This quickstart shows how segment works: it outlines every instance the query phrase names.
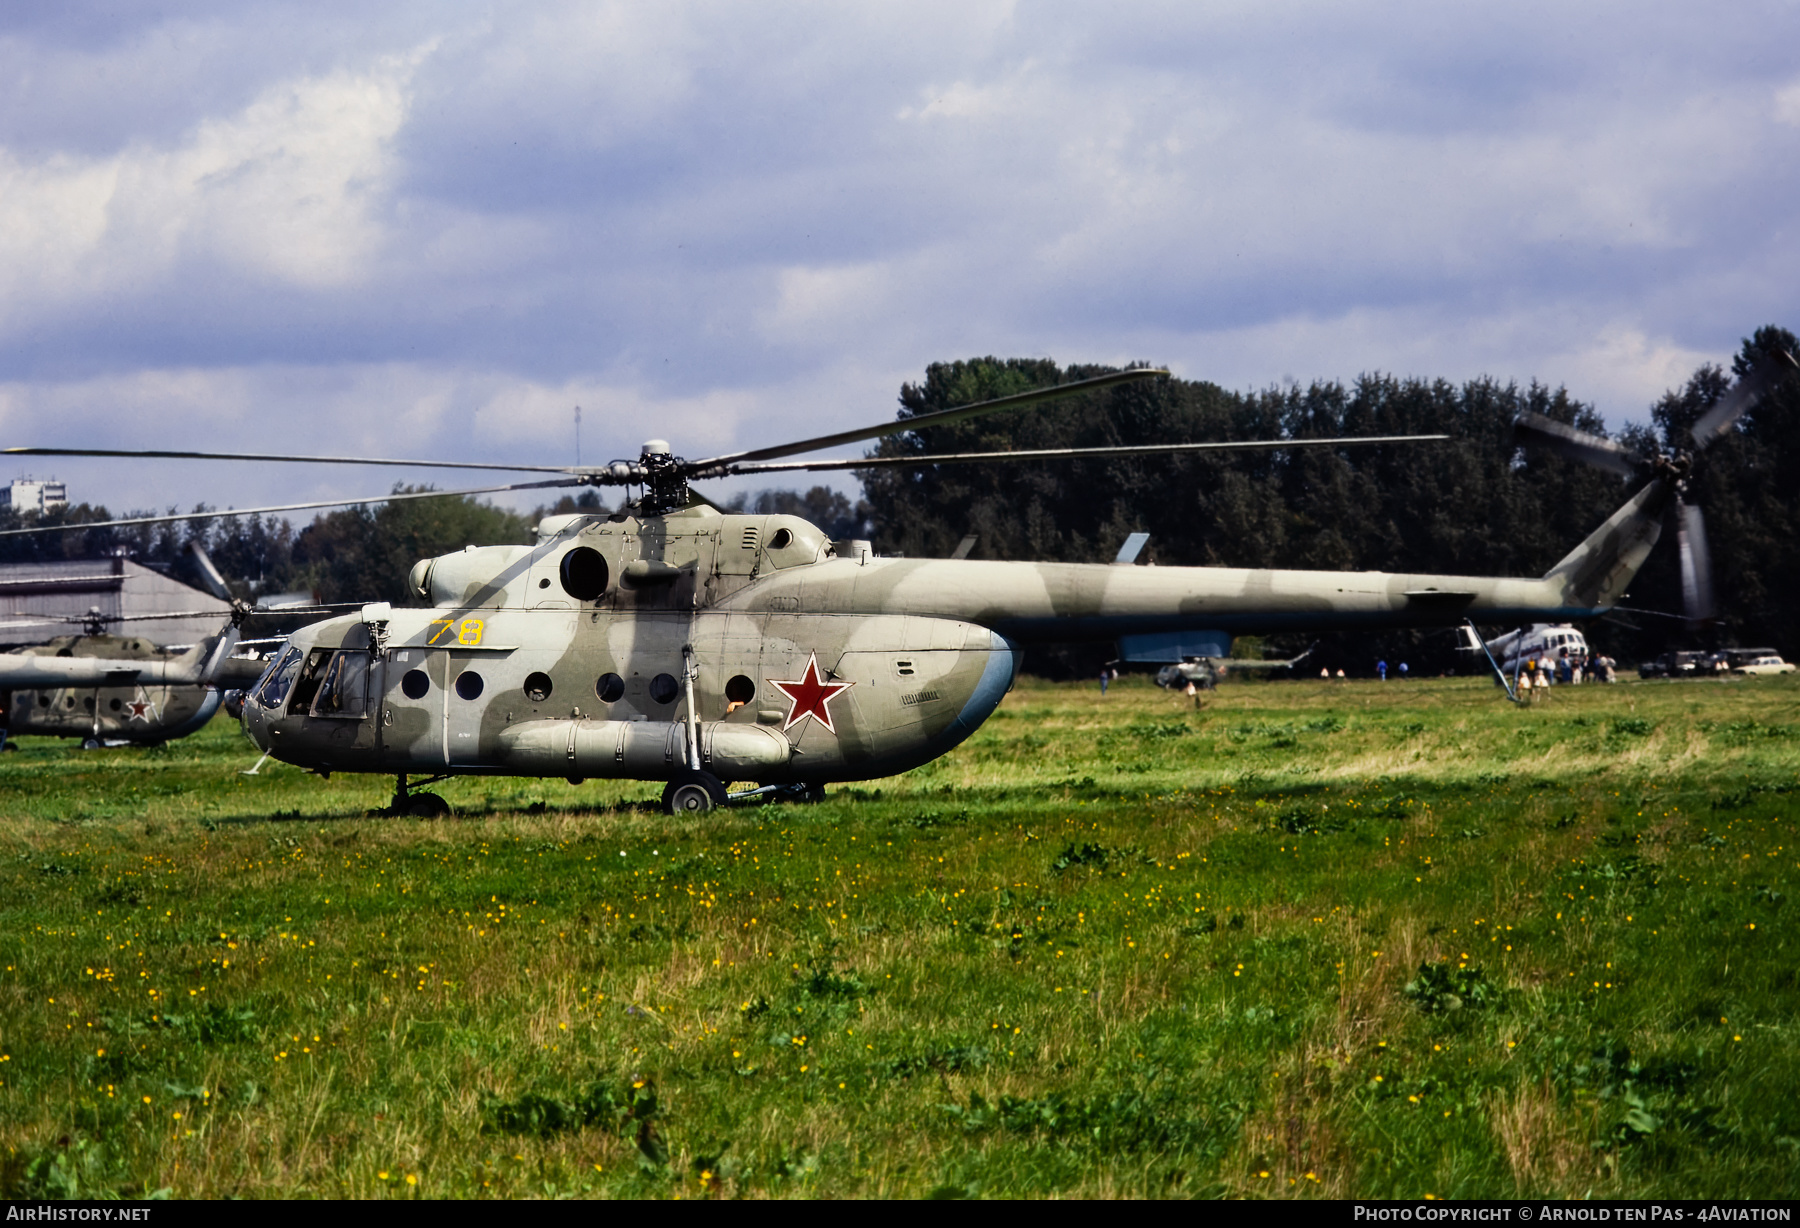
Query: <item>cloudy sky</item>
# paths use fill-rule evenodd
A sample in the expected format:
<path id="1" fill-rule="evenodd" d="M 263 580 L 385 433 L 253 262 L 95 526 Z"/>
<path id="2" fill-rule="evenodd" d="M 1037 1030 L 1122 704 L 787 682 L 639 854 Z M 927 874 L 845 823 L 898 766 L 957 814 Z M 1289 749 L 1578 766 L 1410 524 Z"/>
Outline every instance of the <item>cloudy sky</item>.
<path id="1" fill-rule="evenodd" d="M 583 406 L 583 461 L 631 455 L 652 434 L 694 457 L 892 416 L 898 386 L 938 360 L 993 354 L 1097 363 L 1145 359 L 1240 390 L 1372 371 L 1564 384 L 1619 425 L 1764 322 L 1800 328 L 1800 9 L 1795 3 L 1559 5 L 1191 3 L 717 4 L 194 3 L 151 6 L 69 2 L 0 9 L 0 442 L 573 462 L 572 406 Z M 209 501 L 237 506 L 385 490 L 393 471 L 64 462 L 29 465 L 116 509 Z M 457 484 L 453 471 L 399 476 Z"/>

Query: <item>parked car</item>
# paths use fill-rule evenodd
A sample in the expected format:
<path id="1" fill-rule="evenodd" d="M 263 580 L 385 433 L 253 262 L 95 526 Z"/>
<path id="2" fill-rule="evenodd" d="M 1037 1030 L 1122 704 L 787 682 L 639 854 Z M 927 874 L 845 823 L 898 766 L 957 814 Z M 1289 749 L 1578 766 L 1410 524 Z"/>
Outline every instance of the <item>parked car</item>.
<path id="1" fill-rule="evenodd" d="M 1772 654 L 1753 658 L 1732 668 L 1731 673 L 1740 676 L 1755 676 L 1796 672 L 1796 665 L 1787 662 L 1778 655 Z"/>
<path id="2" fill-rule="evenodd" d="M 1696 651 L 1675 651 L 1663 654 L 1652 661 L 1639 664 L 1639 675 L 1644 678 L 1678 678 L 1712 677 L 1724 672 L 1724 662 L 1714 654 Z"/>

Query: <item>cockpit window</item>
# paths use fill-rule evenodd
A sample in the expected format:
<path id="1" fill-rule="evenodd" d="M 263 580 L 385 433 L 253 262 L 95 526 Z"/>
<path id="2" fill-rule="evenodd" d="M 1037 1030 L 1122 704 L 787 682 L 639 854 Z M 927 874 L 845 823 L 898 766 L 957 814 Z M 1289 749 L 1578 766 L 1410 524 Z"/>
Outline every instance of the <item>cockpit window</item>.
<path id="1" fill-rule="evenodd" d="M 265 672 L 254 693 L 257 702 L 265 708 L 278 709 L 287 696 L 302 657 L 299 650 L 291 647 L 284 650 Z"/>
<path id="2" fill-rule="evenodd" d="M 294 686 L 287 710 L 289 715 L 298 715 L 308 713 L 317 694 L 327 664 L 331 656 L 331 649 L 314 648 L 307 656 L 303 667 Z"/>
<path id="3" fill-rule="evenodd" d="M 368 680 L 371 657 L 367 651 L 340 651 L 333 654 L 325 665 L 311 709 L 312 716 L 361 719 L 367 712 Z"/>

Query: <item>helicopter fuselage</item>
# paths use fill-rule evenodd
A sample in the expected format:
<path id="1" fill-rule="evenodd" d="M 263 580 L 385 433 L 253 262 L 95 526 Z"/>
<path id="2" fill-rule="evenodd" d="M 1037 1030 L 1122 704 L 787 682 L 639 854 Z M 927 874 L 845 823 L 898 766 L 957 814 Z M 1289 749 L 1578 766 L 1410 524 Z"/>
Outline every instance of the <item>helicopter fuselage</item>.
<path id="1" fill-rule="evenodd" d="M 156 744 L 186 735 L 204 726 L 219 709 L 222 697 L 213 686 L 195 681 L 201 667 L 197 653 L 170 653 L 141 638 L 101 634 L 59 637 L 46 644 L 22 648 L 0 656 L 0 708 L 7 738 L 25 735 L 79 738 L 89 742 Z"/>
<path id="2" fill-rule="evenodd" d="M 697 768 L 724 780 L 811 784 L 888 776 L 932 760 L 959 744 L 993 712 L 1014 680 L 1024 648 L 1037 641 L 1375 626 L 1452 625 L 1466 618 L 1558 620 L 1597 613 L 1616 601 L 1656 539 L 1663 495 L 1653 486 L 1640 493 L 1542 579 L 1273 570 L 900 559 L 841 554 L 818 528 L 796 517 L 727 515 L 702 504 L 664 515 L 558 516 L 542 522 L 535 545 L 474 547 L 415 565 L 410 583 L 431 608 L 376 607 L 301 629 L 247 696 L 242 722 L 251 738 L 273 757 L 320 771 L 667 779 Z"/>

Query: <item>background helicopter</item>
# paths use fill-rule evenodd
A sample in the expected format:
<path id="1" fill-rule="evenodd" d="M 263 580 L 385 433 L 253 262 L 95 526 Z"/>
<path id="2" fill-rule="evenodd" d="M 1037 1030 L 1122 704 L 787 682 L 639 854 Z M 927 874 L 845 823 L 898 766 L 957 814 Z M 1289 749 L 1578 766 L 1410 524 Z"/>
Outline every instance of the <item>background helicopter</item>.
<path id="1" fill-rule="evenodd" d="M 411 587 L 432 609 L 373 607 L 301 630 L 252 692 L 244 712 L 245 729 L 269 755 L 321 771 L 389 772 L 397 776 L 396 809 L 441 811 L 440 799 L 410 793 L 409 775 L 611 776 L 666 781 L 665 807 L 703 811 L 726 800 L 723 780 L 760 780 L 762 788 L 816 794 L 826 782 L 892 775 L 946 753 L 989 716 L 1013 681 L 1024 646 L 1046 639 L 1116 640 L 1128 654 L 1225 656 L 1233 633 L 1337 627 L 1418 626 L 1590 616 L 1612 607 L 1649 553 L 1678 478 L 1662 472 L 1540 579 L 1313 571 L 884 559 L 841 549 L 799 517 L 725 515 L 690 491 L 690 481 L 736 474 L 1243 448 L 1333 447 L 1434 437 L 1270 441 L 793 461 L 781 457 L 1006 410 L 1164 372 L 1136 369 L 794 443 L 688 461 L 653 439 L 637 459 L 589 469 L 464 463 L 453 467 L 554 472 L 552 479 L 412 498 L 560 486 L 622 485 L 640 492 L 621 512 L 545 518 L 533 545 L 476 547 L 416 564 Z M 15 448 L 27 454 L 167 456 L 309 463 L 419 464 L 381 459 Z M 122 524 L 185 519 L 171 515 L 101 523 Z M 1737 414 L 1755 397 L 1746 386 Z"/>
<path id="2" fill-rule="evenodd" d="M 6 618 L 4 627 L 51 630 L 79 624 L 79 634 L 53 635 L 47 642 L 16 648 L 0 656 L 0 746 L 15 749 L 10 739 L 24 735 L 80 738 L 86 750 L 105 745 L 155 745 L 198 731 L 220 709 L 228 692 L 253 683 L 266 667 L 266 653 L 285 642 L 285 636 L 256 640 L 241 640 L 238 628 L 257 612 L 236 601 L 203 548 L 193 541 L 189 547 L 205 587 L 222 607 L 131 615 L 109 614 L 95 607 L 80 615 L 33 614 Z M 173 620 L 221 617 L 220 630 L 196 643 L 172 648 L 157 644 L 145 635 L 108 631 L 134 623 L 168 626 Z M 281 610 L 269 614 L 318 612 Z"/>
<path id="3" fill-rule="evenodd" d="M 1590 659 L 1590 647 L 1583 633 L 1570 623 L 1537 623 L 1484 640 L 1470 624 L 1459 628 L 1459 651 L 1485 654 L 1498 668 L 1496 684 L 1505 685 L 1507 679 L 1516 680 L 1525 661 L 1553 662 L 1564 656 L 1586 670 Z"/>

